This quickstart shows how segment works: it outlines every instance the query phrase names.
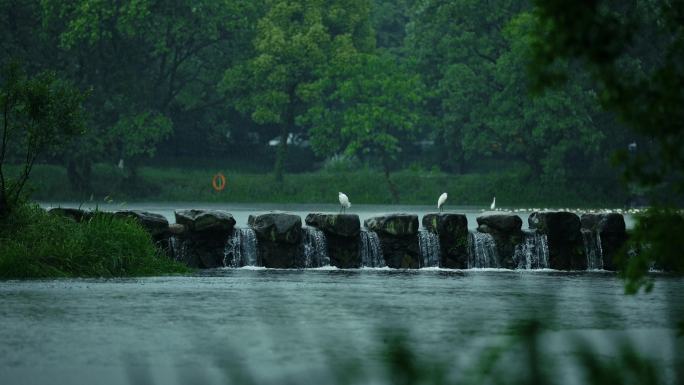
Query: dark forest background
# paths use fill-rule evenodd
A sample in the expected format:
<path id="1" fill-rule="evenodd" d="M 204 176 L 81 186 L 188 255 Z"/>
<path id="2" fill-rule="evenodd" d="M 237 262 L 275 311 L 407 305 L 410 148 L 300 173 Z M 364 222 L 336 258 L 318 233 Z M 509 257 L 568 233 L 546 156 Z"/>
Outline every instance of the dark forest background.
<path id="1" fill-rule="evenodd" d="M 0 0 L 1 61 L 18 60 L 29 74 L 51 69 L 87 93 L 85 103 L 87 133 L 41 157 L 36 172 L 34 193 L 40 198 L 117 194 L 130 198 L 193 198 L 192 191 L 164 195 L 165 189 L 193 172 L 168 174 L 168 169 L 197 171 L 196 178 L 184 183 L 200 185 L 211 194 L 209 180 L 219 170 L 229 174 L 229 184 L 244 174 L 259 175 L 271 189 L 297 174 L 310 176 L 297 182 L 363 191 L 380 179 L 382 202 L 423 202 L 415 192 L 424 176 L 440 179 L 425 185 L 461 186 L 472 201 L 487 202 L 499 191 L 515 203 L 534 202 L 629 205 L 642 203 L 642 192 L 619 182 L 620 170 L 610 161 L 617 149 L 630 154 L 648 150 L 650 141 L 623 127 L 613 114 L 600 107 L 599 93 L 587 74 L 567 59 L 552 63 L 566 73 L 570 81 L 532 94 L 528 69 L 533 64 L 530 53 L 540 38 L 540 16 L 528 1 L 415 0 L 202 0 L 198 1 Z M 659 62 L 658 47 L 645 36 L 620 59 L 626 70 L 647 72 Z M 657 2 L 639 1 L 618 8 L 618 17 L 638 16 L 645 25 L 658 20 Z M 346 187 L 318 177 L 329 175 L 362 175 L 345 179 Z M 378 202 L 369 195 L 360 201 Z M 443 192 L 437 187 L 428 196 Z"/>

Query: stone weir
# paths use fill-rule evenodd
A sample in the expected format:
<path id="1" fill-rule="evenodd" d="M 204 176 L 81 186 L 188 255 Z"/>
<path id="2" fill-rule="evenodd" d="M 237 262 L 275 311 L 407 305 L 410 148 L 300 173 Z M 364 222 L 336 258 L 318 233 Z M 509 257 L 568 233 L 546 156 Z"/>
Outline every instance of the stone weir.
<path id="1" fill-rule="evenodd" d="M 482 233 L 490 234 L 494 240 L 496 247 L 496 254 L 497 256 L 496 267 L 513 269 L 517 267 L 517 261 L 514 260 L 516 245 L 523 243 L 522 219 L 516 215 L 507 213 L 491 212 L 486 212 L 476 218 L 478 226 L 477 230 Z"/>
<path id="2" fill-rule="evenodd" d="M 591 253 L 596 258 L 595 265 L 596 269 L 615 270 L 616 266 L 615 257 L 628 238 L 624 218 L 621 214 L 613 213 L 602 213 L 600 214 L 583 214 L 580 219 L 581 223 L 581 229 L 585 242 L 585 249 L 587 253 L 587 259 L 589 264 Z"/>
<path id="3" fill-rule="evenodd" d="M 419 224 L 417 215 L 407 214 L 389 214 L 387 215 L 373 217 L 365 220 L 364 224 L 367 229 L 374 232 L 378 235 L 385 263 L 387 267 L 394 268 L 420 268 L 422 259 L 418 239 L 418 232 Z"/>
<path id="4" fill-rule="evenodd" d="M 529 217 L 529 230 L 523 230 L 521 217 L 510 213 L 486 212 L 477 217 L 477 230 L 469 230 L 466 215 L 450 213 L 428 213 L 422 217 L 423 228 L 419 229 L 418 215 L 408 214 L 388 214 L 365 219 L 363 230 L 358 214 L 311 213 L 305 218 L 304 227 L 300 216 L 284 212 L 273 212 L 249 216 L 247 228 L 237 228 L 235 219 L 229 212 L 218 210 L 175 210 L 176 224 L 171 224 L 161 215 L 135 209 L 102 214 L 135 219 L 150 233 L 152 240 L 172 258 L 194 268 L 239 267 L 249 265 L 273 268 L 300 268 L 330 266 L 341 268 L 375 267 L 408 268 L 436 267 L 453 269 L 484 268 L 580 270 L 615 270 L 613 259 L 627 239 L 624 219 L 621 214 L 586 214 L 581 217 L 571 212 L 533 212 Z M 90 221 L 94 214 L 82 209 L 50 209 L 51 214 L 63 216 L 75 221 Z"/>
<path id="5" fill-rule="evenodd" d="M 331 265 L 341 268 L 357 268 L 361 267 L 360 247 L 360 220 L 357 214 L 338 214 L 312 213 L 307 215 L 305 221 L 306 225 L 322 230 L 327 240 L 327 250 Z"/>
<path id="6" fill-rule="evenodd" d="M 462 269 L 468 268 L 468 226 L 467 217 L 462 214 L 440 213 L 430 213 L 423 216 L 422 223 L 424 228 L 438 236 L 440 249 L 440 256 L 439 267 L 445 268 Z"/>
<path id="7" fill-rule="evenodd" d="M 548 251 L 549 267 L 553 269 L 564 270 L 586 270 L 588 265 L 581 228 L 580 217 L 573 213 L 562 211 L 555 212 L 551 211 L 545 211 L 543 212 L 534 212 L 529 216 L 528 221 L 529 227 L 547 236 L 548 244 Z"/>

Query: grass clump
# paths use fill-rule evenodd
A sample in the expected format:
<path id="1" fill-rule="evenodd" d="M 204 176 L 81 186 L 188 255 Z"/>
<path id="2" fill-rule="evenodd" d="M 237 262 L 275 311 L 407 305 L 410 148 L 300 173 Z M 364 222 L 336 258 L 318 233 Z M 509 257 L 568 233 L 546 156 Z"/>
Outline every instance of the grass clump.
<path id="1" fill-rule="evenodd" d="M 119 218 L 103 213 L 96 213 L 91 219 L 78 223 L 70 219 L 49 214 L 35 205 L 29 204 L 18 207 L 6 218 L 0 222 L 0 278 L 7 279 L 66 277 L 117 277 L 161 275 L 186 272 L 187 268 L 178 263 L 167 258 L 154 244 L 149 234 L 133 219 Z"/>

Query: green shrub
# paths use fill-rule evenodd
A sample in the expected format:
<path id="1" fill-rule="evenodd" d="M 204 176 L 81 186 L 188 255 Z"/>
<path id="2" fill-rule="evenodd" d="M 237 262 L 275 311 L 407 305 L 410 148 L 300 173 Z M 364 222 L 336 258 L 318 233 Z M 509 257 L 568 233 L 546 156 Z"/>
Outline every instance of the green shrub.
<path id="1" fill-rule="evenodd" d="M 0 223 L 0 278 L 89 277 L 112 277 L 157 275 L 186 272 L 186 268 L 162 255 L 155 246 L 149 234 L 134 220 L 113 217 L 104 213 L 96 213 L 92 219 L 79 223 L 69 219 L 49 214 L 34 205 L 24 205 L 11 214 L 4 222 Z"/>

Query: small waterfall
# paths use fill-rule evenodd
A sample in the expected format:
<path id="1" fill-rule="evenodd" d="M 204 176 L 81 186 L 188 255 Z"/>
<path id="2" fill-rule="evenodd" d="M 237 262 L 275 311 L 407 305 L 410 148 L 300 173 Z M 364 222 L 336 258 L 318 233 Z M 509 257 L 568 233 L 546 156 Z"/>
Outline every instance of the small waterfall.
<path id="1" fill-rule="evenodd" d="M 254 230 L 250 228 L 234 228 L 232 235 L 226 243 L 224 250 L 224 266 L 232 267 L 253 266 L 257 266 L 257 239 Z"/>
<path id="2" fill-rule="evenodd" d="M 549 266 L 548 258 L 549 260 L 548 240 L 546 235 L 538 233 L 533 230 L 523 232 L 523 242 L 515 246 L 514 259 L 518 265 L 518 269 L 542 269 L 550 267 Z"/>
<path id="3" fill-rule="evenodd" d="M 599 232 L 586 229 L 581 229 L 585 251 L 587 258 L 587 270 L 603 270 L 603 256 L 600 233 Z"/>
<path id="4" fill-rule="evenodd" d="M 487 268 L 498 267 L 498 257 L 495 242 L 493 238 L 490 234 L 476 231 L 470 231 L 468 238 L 468 248 L 469 252 L 468 263 L 468 268 Z"/>
<path id="5" fill-rule="evenodd" d="M 174 235 L 169 238 L 169 248 L 173 257 L 174 261 L 185 261 L 187 254 L 188 250 L 187 243 Z"/>
<path id="6" fill-rule="evenodd" d="M 439 267 L 440 263 L 440 244 L 438 235 L 425 229 L 420 229 L 418 233 L 420 252 L 422 259 L 422 267 Z"/>
<path id="7" fill-rule="evenodd" d="M 303 247 L 304 245 L 305 268 L 321 267 L 330 265 L 330 261 L 327 248 L 327 240 L 323 231 L 313 228 L 303 227 L 304 237 Z"/>
<path id="8" fill-rule="evenodd" d="M 362 267 L 382 267 L 386 266 L 382 252 L 380 241 L 378 236 L 375 232 L 366 230 L 361 230 L 360 235 L 360 243 L 359 250 L 361 255 Z"/>

